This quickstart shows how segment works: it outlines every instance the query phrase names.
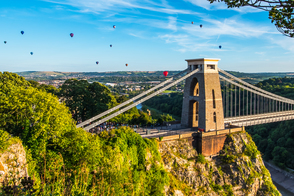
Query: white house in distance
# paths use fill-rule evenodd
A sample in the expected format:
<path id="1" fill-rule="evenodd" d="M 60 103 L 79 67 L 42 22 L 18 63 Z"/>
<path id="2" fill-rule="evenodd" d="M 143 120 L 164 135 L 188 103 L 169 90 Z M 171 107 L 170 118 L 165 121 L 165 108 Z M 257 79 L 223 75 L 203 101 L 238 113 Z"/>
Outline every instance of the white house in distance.
<path id="1" fill-rule="evenodd" d="M 106 86 L 112 86 L 113 87 L 117 85 L 117 83 L 105 83 Z"/>

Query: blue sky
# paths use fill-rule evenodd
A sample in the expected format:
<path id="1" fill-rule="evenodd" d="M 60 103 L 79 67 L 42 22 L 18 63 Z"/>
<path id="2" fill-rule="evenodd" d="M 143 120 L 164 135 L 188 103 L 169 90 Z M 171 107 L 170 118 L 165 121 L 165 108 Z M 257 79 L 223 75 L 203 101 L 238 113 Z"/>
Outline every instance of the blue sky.
<path id="1" fill-rule="evenodd" d="M 0 71 L 69 71 L 73 72 L 132 71 L 167 70 L 184 70 L 187 65 L 184 59 L 201 58 L 220 58 L 219 66 L 221 69 L 245 72 L 294 72 L 294 39 L 280 34 L 268 18 L 268 12 L 261 11 L 253 8 L 242 8 L 228 9 L 224 3 L 215 3 L 211 4 L 205 0 L 116 0 L 46 0 L 42 1 L 36 0 L 1 0 L 0 9 Z M 74 38 L 70 37 L 69 33 L 74 33 Z M 22 36 L 21 30 L 25 32 Z M 115 30 L 112 25 L 116 25 Z M 128 62 L 128 67 L 124 66 Z M 100 62 L 97 66 L 96 61 Z"/>

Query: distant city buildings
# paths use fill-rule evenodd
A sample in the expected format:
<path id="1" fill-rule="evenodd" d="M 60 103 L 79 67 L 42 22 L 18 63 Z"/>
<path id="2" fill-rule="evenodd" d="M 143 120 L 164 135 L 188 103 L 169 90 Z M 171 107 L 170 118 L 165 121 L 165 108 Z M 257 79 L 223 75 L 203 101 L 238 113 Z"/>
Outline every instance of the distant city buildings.
<path id="1" fill-rule="evenodd" d="M 99 75 L 92 74 L 94 75 L 83 74 L 79 73 L 71 75 L 60 75 L 60 73 L 54 74 L 56 73 L 51 73 L 47 75 L 43 72 L 39 75 L 30 76 L 23 76 L 28 80 L 33 80 L 38 81 L 39 84 L 51 85 L 58 88 L 63 85 L 66 80 L 71 79 L 86 80 L 90 83 L 99 82 L 107 86 L 112 92 L 122 94 L 127 94 L 132 92 L 133 94 L 150 88 L 159 84 L 164 81 L 156 81 L 158 80 L 150 81 L 146 81 L 146 79 L 141 79 L 147 77 L 146 75 L 133 77 L 129 76 L 131 72 L 126 75 L 110 75 L 112 76 L 104 75 Z M 170 90 L 177 92 L 183 92 L 182 86 L 173 86 Z M 156 72 L 152 71 L 150 72 L 142 72 L 143 73 L 147 73 L 151 74 Z M 114 79 L 114 77 L 124 78 L 122 79 Z M 108 72 L 103 73 L 108 75 Z M 123 81 L 127 79 L 129 81 Z M 62 74 L 67 74 L 66 72 Z"/>

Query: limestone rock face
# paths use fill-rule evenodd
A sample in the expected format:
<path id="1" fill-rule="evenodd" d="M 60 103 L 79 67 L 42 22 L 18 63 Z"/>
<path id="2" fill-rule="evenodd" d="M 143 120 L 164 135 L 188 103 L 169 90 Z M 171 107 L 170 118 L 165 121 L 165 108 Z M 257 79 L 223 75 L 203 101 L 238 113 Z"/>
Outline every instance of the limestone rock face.
<path id="1" fill-rule="evenodd" d="M 261 195 L 281 195 L 273 184 L 269 172 L 265 167 L 260 154 L 250 136 L 245 132 L 230 134 L 225 142 L 224 147 L 220 155 L 211 158 L 198 155 L 197 151 L 192 147 L 191 143 L 187 139 L 159 142 L 159 148 L 166 171 L 169 172 L 170 184 L 165 190 L 166 195 L 205 195 L 203 196 L 228 195 L 252 196 Z"/>
<path id="2" fill-rule="evenodd" d="M 5 151 L 1 152 L 0 153 L 0 186 L 3 182 L 3 181 L 7 179 L 9 181 L 13 179 L 17 180 L 16 183 L 17 184 L 19 183 L 19 179 L 24 177 L 28 177 L 27 166 L 26 157 L 26 153 L 21 143 L 17 143 L 10 145 Z"/>

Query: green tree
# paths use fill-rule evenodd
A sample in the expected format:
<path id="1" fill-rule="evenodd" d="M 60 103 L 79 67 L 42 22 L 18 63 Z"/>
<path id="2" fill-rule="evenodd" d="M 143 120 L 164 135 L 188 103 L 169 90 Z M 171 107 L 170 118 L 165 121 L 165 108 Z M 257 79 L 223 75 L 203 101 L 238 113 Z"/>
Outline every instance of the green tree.
<path id="1" fill-rule="evenodd" d="M 120 195 L 163 195 L 164 186 L 168 184 L 168 177 L 161 162 L 161 157 L 157 147 L 157 141 L 144 139 L 132 130 L 127 128 L 120 129 L 102 133 L 98 135 L 93 135 L 80 128 L 77 129 L 69 111 L 65 104 L 59 102 L 56 96 L 34 87 L 22 77 L 7 72 L 0 75 L 0 150 L 5 149 L 9 144 L 11 135 L 19 137 L 26 149 L 27 159 L 29 166 L 29 175 L 42 181 L 35 195 L 84 195 L 86 191 L 88 195 L 103 195 L 107 194 Z M 0 196 L 2 192 L 0 189 Z"/>
<path id="2" fill-rule="evenodd" d="M 45 160 L 43 159 L 49 152 L 51 159 L 59 158 L 58 152 L 50 153 L 50 149 L 59 148 L 60 144 L 62 144 L 65 139 L 64 135 L 71 130 L 76 128 L 67 107 L 63 104 L 60 104 L 58 98 L 55 96 L 46 92 L 30 86 L 30 84 L 22 78 L 14 74 L 5 72 L 0 74 L 1 79 L 0 82 L 0 129 L 6 131 L 14 136 L 18 136 L 22 140 L 24 145 L 28 148 L 35 162 L 41 163 Z M 42 164 L 36 164 L 36 170 L 42 173 L 43 169 Z"/>
<path id="3" fill-rule="evenodd" d="M 62 101 L 64 101 L 69 108 L 72 113 L 75 120 L 81 119 L 83 121 L 103 112 L 112 107 L 116 105 L 116 98 L 112 95 L 110 91 L 106 86 L 96 82 L 90 84 L 85 80 L 70 79 L 65 81 L 65 82 L 60 88 L 59 94 L 58 94 Z"/>
<path id="4" fill-rule="evenodd" d="M 50 93 L 57 95 L 56 94 L 58 93 L 58 89 L 57 89 L 53 86 L 52 85 L 42 84 L 40 85 L 37 81 L 31 80 L 27 81 L 31 84 L 31 86 L 47 92 Z"/>
<path id="5" fill-rule="evenodd" d="M 168 95 L 159 95 L 152 98 L 143 103 L 152 108 L 159 110 L 164 113 L 168 113 L 180 118 L 181 117 L 182 105 L 183 97 L 183 93 L 171 93 Z"/>
<path id="6" fill-rule="evenodd" d="M 278 31 L 285 35 L 290 37 L 294 37 L 294 0 L 207 0 L 211 3 L 216 2 L 225 2 L 229 8 L 248 6 L 260 9 L 269 12 L 269 19 L 271 19 L 272 24 L 274 21 L 276 28 L 277 26 Z"/>
<path id="7" fill-rule="evenodd" d="M 27 81 L 32 85 L 30 86 L 32 86 L 36 88 L 37 88 L 41 85 L 36 81 L 32 80 Z"/>

